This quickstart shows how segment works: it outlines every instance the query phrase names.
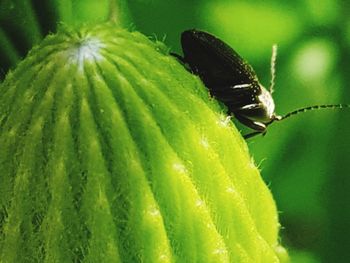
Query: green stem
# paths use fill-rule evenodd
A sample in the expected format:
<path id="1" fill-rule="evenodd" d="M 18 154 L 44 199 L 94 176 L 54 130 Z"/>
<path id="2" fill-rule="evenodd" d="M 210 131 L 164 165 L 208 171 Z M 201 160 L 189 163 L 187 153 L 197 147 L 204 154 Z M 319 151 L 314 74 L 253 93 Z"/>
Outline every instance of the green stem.
<path id="1" fill-rule="evenodd" d="M 126 0 L 110 0 L 110 7 L 109 20 L 114 23 L 119 25 L 122 27 L 126 28 L 130 25 L 131 21 L 131 19 L 128 7 L 127 2 Z"/>
<path id="2" fill-rule="evenodd" d="M 95 24 L 102 23 L 108 21 L 112 22 L 120 27 L 127 27 L 131 24 L 129 12 L 127 6 L 127 0 L 103 0 L 99 1 L 91 0 L 77 0 L 75 1 L 70 1 L 69 8 L 62 8 L 62 6 L 57 3 L 56 6 L 59 12 L 59 20 L 65 24 L 72 26 L 79 27 L 84 24 Z"/>
<path id="3" fill-rule="evenodd" d="M 0 51 L 1 65 L 3 65 L 9 67 L 16 64 L 20 60 L 20 56 L 18 52 L 13 44 L 10 40 L 7 35 L 1 27 L 0 29 L 0 43 L 1 43 L 0 47 Z"/>

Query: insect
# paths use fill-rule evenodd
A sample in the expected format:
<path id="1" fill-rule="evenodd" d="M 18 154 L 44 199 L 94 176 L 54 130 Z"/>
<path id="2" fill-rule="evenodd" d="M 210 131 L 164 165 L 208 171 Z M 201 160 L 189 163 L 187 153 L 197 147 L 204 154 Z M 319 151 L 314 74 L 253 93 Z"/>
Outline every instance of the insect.
<path id="1" fill-rule="evenodd" d="M 171 54 L 176 57 L 183 63 L 187 65 L 193 73 L 199 76 L 212 95 L 222 102 L 227 106 L 229 114 L 233 114 L 237 120 L 255 131 L 243 136 L 247 139 L 259 134 L 265 135 L 269 125 L 275 121 L 280 121 L 302 112 L 324 108 L 337 108 L 350 107 L 350 105 L 344 104 L 316 105 L 303 108 L 290 112 L 283 116 L 275 114 L 275 104 L 272 96 L 275 80 L 275 65 L 277 50 L 277 46 L 274 45 L 271 60 L 271 82 L 268 90 L 260 83 L 252 67 L 226 43 L 212 35 L 205 32 L 193 29 L 185 31 L 181 34 L 181 43 L 183 51 L 183 57 L 173 53 Z"/>

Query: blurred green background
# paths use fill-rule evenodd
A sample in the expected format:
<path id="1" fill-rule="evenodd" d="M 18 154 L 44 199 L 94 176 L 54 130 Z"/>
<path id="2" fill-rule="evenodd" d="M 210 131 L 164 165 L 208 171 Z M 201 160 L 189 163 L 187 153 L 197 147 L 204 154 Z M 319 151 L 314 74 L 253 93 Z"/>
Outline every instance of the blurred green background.
<path id="1" fill-rule="evenodd" d="M 179 39 L 180 33 L 186 29 L 197 28 L 210 32 L 228 43 L 253 66 L 259 77 L 262 84 L 269 87 L 271 46 L 278 43 L 277 75 L 274 95 L 277 113 L 282 115 L 297 108 L 315 104 L 350 103 L 350 2 L 331 0 L 261 1 L 207 0 L 129 0 L 130 17 L 133 23 L 129 26 L 157 39 L 164 39 L 166 43 L 174 52 L 181 53 Z M 350 109 L 343 110 L 314 111 L 291 118 L 283 122 L 271 125 L 265 138 L 260 136 L 247 141 L 252 155 L 262 171 L 262 175 L 273 193 L 280 213 L 282 243 L 290 250 L 292 262 L 303 263 L 326 262 L 350 262 Z M 65 0 L 61 4 L 61 9 L 55 11 L 50 7 L 58 2 L 53 0 L 41 1 L 15 1 L 1 0 L 0 5 L 0 77 L 3 78 L 9 68 L 13 68 L 32 46 L 37 43 L 49 32 L 55 32 Z M 97 3 L 106 5 L 106 1 L 81 0 L 75 2 L 81 2 L 92 18 L 98 11 Z M 26 27 L 35 29 L 26 34 Z"/>

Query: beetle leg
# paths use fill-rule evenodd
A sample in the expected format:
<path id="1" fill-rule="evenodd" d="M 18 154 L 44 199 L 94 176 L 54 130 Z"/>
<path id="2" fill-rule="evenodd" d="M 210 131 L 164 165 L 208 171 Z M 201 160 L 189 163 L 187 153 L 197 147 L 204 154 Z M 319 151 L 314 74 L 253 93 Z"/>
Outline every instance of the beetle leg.
<path id="1" fill-rule="evenodd" d="M 251 89 L 252 85 L 253 84 L 238 84 L 240 85 L 236 85 L 229 87 L 232 89 L 248 90 Z"/>
<path id="2" fill-rule="evenodd" d="M 184 57 L 181 56 L 181 55 L 171 52 L 169 54 L 179 60 L 181 63 L 186 64 L 187 64 L 184 58 Z"/>
<path id="3" fill-rule="evenodd" d="M 256 131 L 261 133 L 265 133 L 266 131 L 266 125 L 264 123 L 250 120 L 250 119 L 237 115 L 235 117 L 243 124 Z"/>
<path id="4" fill-rule="evenodd" d="M 266 133 L 267 132 L 263 133 L 259 131 L 255 131 L 257 132 L 254 132 L 243 135 L 244 139 L 248 139 L 256 136 L 257 135 L 261 135 L 259 134 L 265 135 Z"/>
<path id="5" fill-rule="evenodd" d="M 185 58 L 178 54 L 171 52 L 169 54 L 177 59 L 178 61 L 179 62 L 184 66 L 187 71 L 191 73 L 195 73 L 194 69 L 190 69 L 192 68 L 190 67 L 185 59 Z"/>
<path id="6" fill-rule="evenodd" d="M 255 130 L 255 131 L 242 136 L 246 139 L 248 139 L 260 134 L 265 135 L 267 130 L 266 127 L 265 123 L 253 121 L 243 117 L 236 117 L 241 123 Z"/>
<path id="7" fill-rule="evenodd" d="M 258 131 L 254 132 L 243 135 L 244 139 L 248 139 L 257 136 L 255 135 L 260 135 L 260 133 L 263 137 L 264 136 L 266 135 L 266 131 L 264 132 L 263 132 Z"/>
<path id="8" fill-rule="evenodd" d="M 245 105 L 237 109 L 237 110 L 242 111 L 249 111 L 249 110 L 262 108 L 262 107 L 261 103 L 255 103 L 251 104 Z"/>

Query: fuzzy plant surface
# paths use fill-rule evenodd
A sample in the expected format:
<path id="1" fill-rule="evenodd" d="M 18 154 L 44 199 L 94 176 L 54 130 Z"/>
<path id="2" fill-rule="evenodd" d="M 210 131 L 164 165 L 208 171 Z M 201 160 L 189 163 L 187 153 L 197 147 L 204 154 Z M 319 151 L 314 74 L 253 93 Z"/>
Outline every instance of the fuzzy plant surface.
<path id="1" fill-rule="evenodd" d="M 15 70 L 8 73 L 0 89 L 0 262 L 245 262 L 260 263 L 286 262 L 287 256 L 278 239 L 279 223 L 274 201 L 248 152 L 246 144 L 241 135 L 227 118 L 225 111 L 208 93 L 198 77 L 191 74 L 175 59 L 169 55 L 166 47 L 158 41 L 152 41 L 138 32 L 127 32 L 108 23 L 76 29 L 61 28 L 57 34 L 48 36 L 28 54 Z"/>

